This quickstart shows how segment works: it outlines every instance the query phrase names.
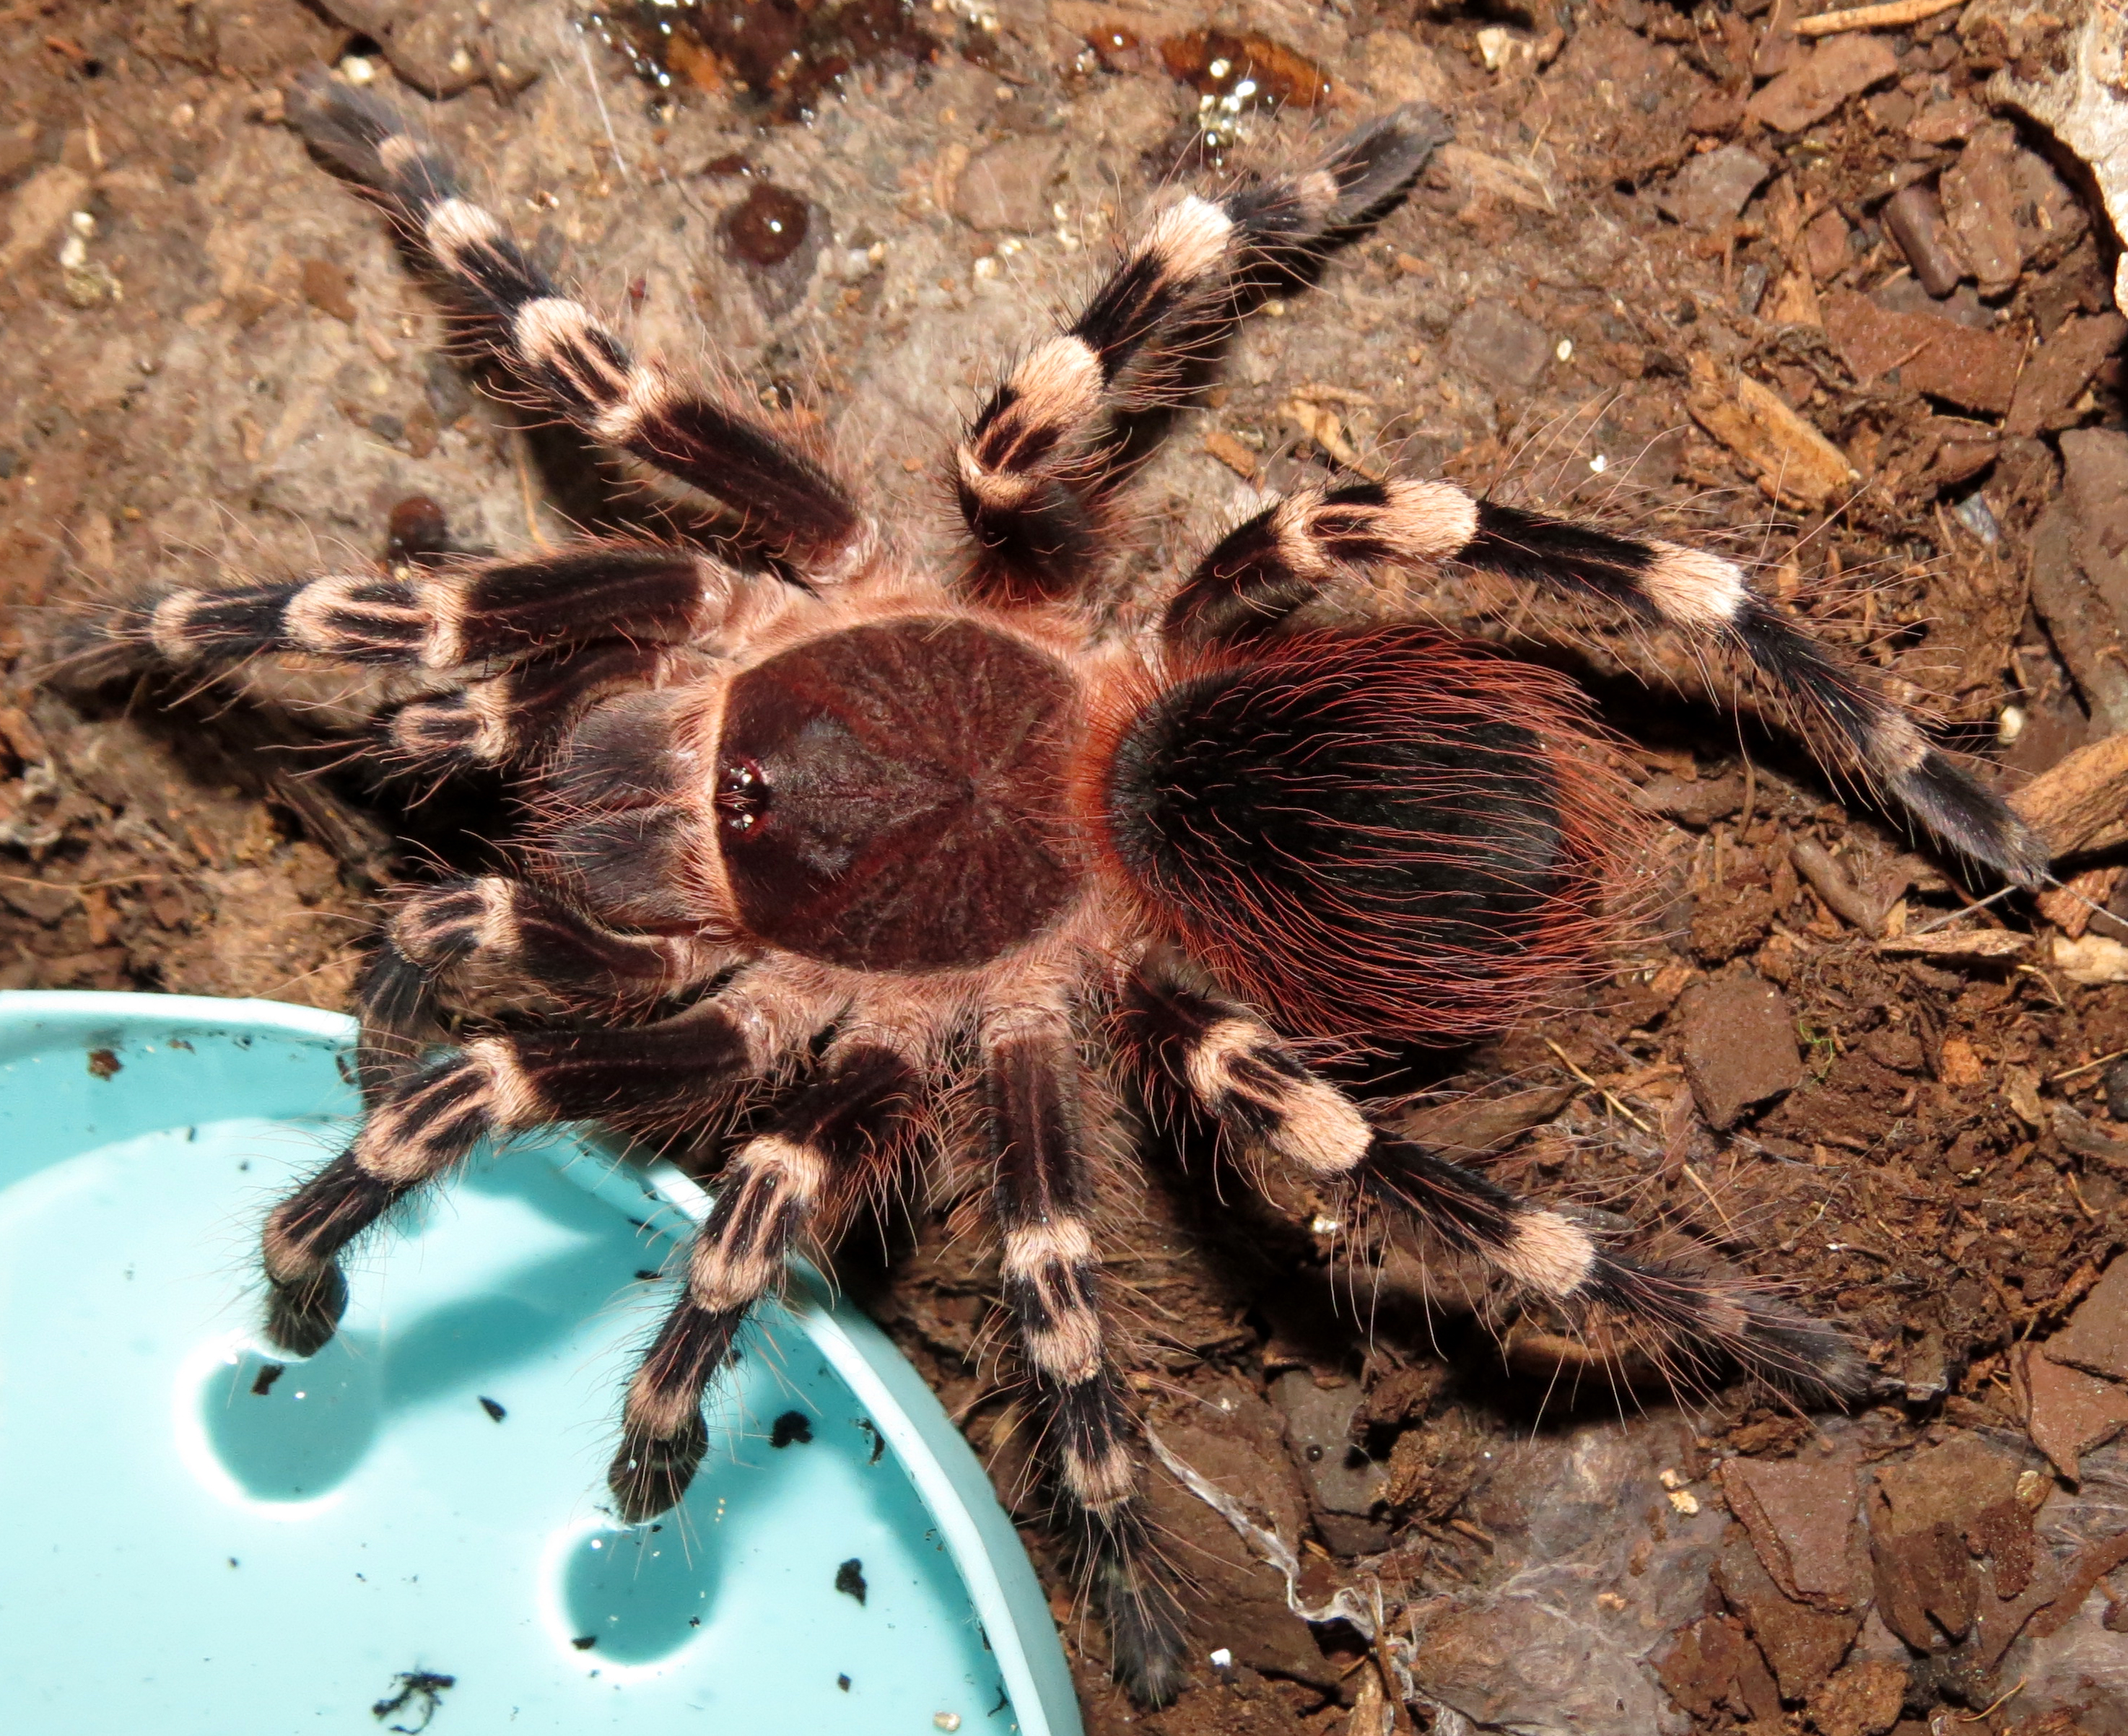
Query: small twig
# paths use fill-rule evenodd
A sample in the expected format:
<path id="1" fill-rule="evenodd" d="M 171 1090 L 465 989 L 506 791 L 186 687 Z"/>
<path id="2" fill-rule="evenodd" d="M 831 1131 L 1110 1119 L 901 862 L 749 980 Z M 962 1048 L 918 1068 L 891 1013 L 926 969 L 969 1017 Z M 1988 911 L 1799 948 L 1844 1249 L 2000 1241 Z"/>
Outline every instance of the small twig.
<path id="1" fill-rule="evenodd" d="M 1792 27 L 1798 36 L 1814 37 L 1850 31 L 1900 27 L 1919 22 L 1964 4 L 1964 0 L 1889 0 L 1886 2 L 1830 12 L 1795 21 Z"/>
<path id="2" fill-rule="evenodd" d="M 1652 1134 L 1654 1130 L 1610 1091 L 1603 1087 L 1575 1063 L 1555 1041 L 1546 1037 L 1546 1045 L 1571 1074 L 1588 1088 L 1598 1093 L 1614 1112 L 1645 1133 Z"/>
<path id="3" fill-rule="evenodd" d="M 2109 1053 L 2078 1066 L 2050 1076 L 2049 1083 L 2057 1083 L 2103 1066 L 2112 1061 L 2128 1055 L 2128 1048 L 2123 1048 Z"/>
<path id="4" fill-rule="evenodd" d="M 1905 937 L 1911 939 L 1934 932 L 1963 917 L 1986 908 L 2019 889 L 2016 885 L 2008 885 L 1983 899 L 1969 902 L 1964 906 L 1917 928 L 1910 929 Z"/>
<path id="5" fill-rule="evenodd" d="M 1979 1722 L 1989 1717 L 2009 1700 L 2022 1691 L 2030 1679 L 2026 1677 L 2002 1695 L 1987 1708 L 1977 1712 L 1955 1715 L 1955 1721 L 1969 1723 Z"/>
<path id="6" fill-rule="evenodd" d="M 79 883 L 9 875 L 0 875 L 0 882 L 44 889 L 80 893 L 155 880 L 196 879 L 201 876 L 161 872 L 144 872 L 93 881 Z"/>
<path id="7" fill-rule="evenodd" d="M 577 32 L 577 45 L 591 93 L 606 136 L 612 160 L 620 171 L 624 182 L 632 182 L 632 173 L 621 150 L 597 80 L 583 30 L 578 26 Z"/>
<path id="8" fill-rule="evenodd" d="M 553 547 L 544 534 L 539 522 L 538 508 L 524 439 L 513 442 L 513 453 L 520 486 L 521 503 L 530 538 L 544 552 Z"/>
<path id="9" fill-rule="evenodd" d="M 1688 1162 L 1681 1166 L 1684 1174 L 1699 1190 L 1714 1209 L 1725 1231 L 1733 1238 L 1736 1233 L 1734 1226 L 1711 1188 L 1698 1174 L 1692 1164 Z"/>

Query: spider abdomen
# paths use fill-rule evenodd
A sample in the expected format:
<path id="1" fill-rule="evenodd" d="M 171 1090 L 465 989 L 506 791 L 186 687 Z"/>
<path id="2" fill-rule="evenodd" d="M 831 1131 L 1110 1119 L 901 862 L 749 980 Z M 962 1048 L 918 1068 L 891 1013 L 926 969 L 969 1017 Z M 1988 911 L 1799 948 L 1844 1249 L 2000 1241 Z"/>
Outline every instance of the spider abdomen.
<path id="1" fill-rule="evenodd" d="M 1079 731 L 1077 688 L 1062 663 L 1019 639 L 967 619 L 911 616 L 809 639 L 743 672 L 732 682 L 715 758 L 719 837 L 737 919 L 761 941 L 838 965 L 867 970 L 919 970 L 980 965 L 1042 931 L 1071 904 L 1079 877 L 1060 799 L 1067 757 Z"/>
<path id="2" fill-rule="evenodd" d="M 1257 659 L 1185 679 L 1142 711 L 1119 737 L 1109 774 L 1104 828 L 1109 849 L 1153 917 L 1238 991 L 1278 1010 L 1297 1031 L 1419 1041 L 1461 1039 L 1499 1027 L 1562 980 L 1586 970 L 1616 870 L 1623 800 L 1597 754 L 1585 706 L 1563 678 L 1423 629 L 1390 628 L 1363 633 L 1299 635 L 1265 649 Z"/>

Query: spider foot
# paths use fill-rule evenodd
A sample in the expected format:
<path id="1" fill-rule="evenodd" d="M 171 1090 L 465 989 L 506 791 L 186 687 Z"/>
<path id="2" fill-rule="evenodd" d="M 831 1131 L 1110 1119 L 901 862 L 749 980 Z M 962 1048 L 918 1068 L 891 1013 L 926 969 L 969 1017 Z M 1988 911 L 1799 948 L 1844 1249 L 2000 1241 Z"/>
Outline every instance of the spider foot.
<path id="1" fill-rule="evenodd" d="M 1187 1685 L 1188 1620 L 1179 1592 L 1152 1562 L 1142 1518 L 1133 1506 L 1104 1525 L 1096 1542 L 1092 1587 L 1111 1634 L 1113 1673 L 1136 1703 L 1149 1710 L 1172 1703 Z"/>
<path id="2" fill-rule="evenodd" d="M 663 1437 L 642 1430 L 629 1430 L 609 1466 L 608 1482 L 623 1520 L 631 1525 L 646 1522 L 676 1506 L 686 1493 L 705 1454 L 708 1437 L 705 1426 L 698 1413 L 683 1421 L 675 1433 Z"/>
<path id="3" fill-rule="evenodd" d="M 292 1355 L 306 1358 L 316 1354 L 334 1339 L 349 1301 L 345 1278 L 336 1264 L 329 1264 L 311 1277 L 290 1283 L 272 1282 L 268 1289 L 265 1333 L 276 1346 Z"/>

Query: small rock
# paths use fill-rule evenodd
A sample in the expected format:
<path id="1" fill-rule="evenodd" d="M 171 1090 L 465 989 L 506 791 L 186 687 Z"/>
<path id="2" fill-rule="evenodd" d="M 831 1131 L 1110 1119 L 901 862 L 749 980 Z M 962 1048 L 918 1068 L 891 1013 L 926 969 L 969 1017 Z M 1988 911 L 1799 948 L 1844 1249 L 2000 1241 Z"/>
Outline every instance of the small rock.
<path id="1" fill-rule="evenodd" d="M 1853 256 L 1849 244 L 1850 227 L 1837 207 L 1829 206 L 1804 226 L 1802 236 L 1812 274 L 1821 282 L 1831 278 L 1848 264 Z"/>
<path id="2" fill-rule="evenodd" d="M 1714 1582 L 1727 1604 L 1746 1623 L 1776 1677 L 1782 1696 L 1797 1700 L 1821 1683 L 1846 1653 L 1864 1619 L 1859 1612 L 1820 1611 L 1787 1598 L 1769 1574 L 1742 1526 L 1731 1525 L 1715 1566 Z"/>
<path id="3" fill-rule="evenodd" d="M 80 207 L 90 188 L 90 177 L 68 166 L 56 164 L 37 172 L 15 190 L 7 206 L 8 232 L 4 241 L 0 241 L 0 270 L 8 270 L 58 237 L 71 214 Z"/>
<path id="4" fill-rule="evenodd" d="M 1386 1496 L 1387 1468 L 1367 1458 L 1352 1440 L 1353 1425 L 1365 1397 L 1356 1383 L 1324 1390 L 1305 1369 L 1280 1374 L 1270 1388 L 1273 1403 L 1285 1414 L 1287 1444 L 1309 1492 L 1317 1528 L 1337 1554 L 1371 1553 L 1388 1546 L 1389 1531 L 1370 1516 Z"/>
<path id="5" fill-rule="evenodd" d="M 1759 91 L 1746 105 L 1746 116 L 1777 131 L 1796 131 L 1826 117 L 1850 97 L 1899 72 L 1898 59 L 1888 41 L 1877 36 L 1857 33 L 1837 36 L 1824 42 Z"/>
<path id="6" fill-rule="evenodd" d="M 1975 277 L 1982 296 L 1992 298 L 2005 295 L 2015 286 L 2023 265 L 2015 220 L 2016 191 L 2012 172 L 2018 153 L 2014 127 L 1996 121 L 1978 130 L 1958 159 L 1940 178 L 1940 193 L 1947 222 Z"/>
<path id="7" fill-rule="evenodd" d="M 1684 1032 L 1684 1065 L 1693 1095 L 1710 1125 L 1718 1131 L 1731 1127 L 1747 1108 L 1793 1089 L 1803 1077 L 1793 1018 L 1779 990 L 1747 972 L 1697 984 L 1681 997 L 1678 1015 Z"/>
<path id="8" fill-rule="evenodd" d="M 951 203 L 955 215 L 976 231 L 1034 233 L 1050 226 L 1052 204 L 1047 190 L 1062 151 L 1062 141 L 1052 135 L 1009 139 L 990 146 L 971 159 L 955 183 Z"/>
<path id="9" fill-rule="evenodd" d="M 353 274 L 344 268 L 321 259 L 308 259 L 301 263 L 301 286 L 305 299 L 321 311 L 352 326 L 357 315 L 351 295 Z"/>
<path id="10" fill-rule="evenodd" d="M 1808 1696 L 1807 1707 L 1819 1736 L 1883 1736 L 1898 1722 L 1908 1686 L 1908 1672 L 1887 1659 L 1867 1659 L 1842 1667 Z"/>
<path id="11" fill-rule="evenodd" d="M 1736 1458 L 1722 1463 L 1722 1482 L 1732 1513 L 1743 1523 L 1765 1568 L 1787 1597 L 1825 1610 L 1843 1611 L 1855 1608 L 1864 1590 L 1857 1582 L 1852 1536 L 1860 1506 L 1854 1468 L 1843 1459 L 1828 1458 L 1781 1460 Z"/>
<path id="12" fill-rule="evenodd" d="M 1925 145 L 1940 145 L 1967 139 L 1985 122 L 1986 114 L 1968 96 L 1959 93 L 1922 105 L 1906 129 L 1908 137 Z"/>
<path id="13" fill-rule="evenodd" d="M 1534 169 L 1464 145 L 1450 144 L 1438 148 L 1432 160 L 1465 210 L 1478 210 L 1486 200 L 1532 211 L 1551 212 L 1558 209 L 1558 200 L 1551 185 Z"/>
<path id="14" fill-rule="evenodd" d="M 1688 131 L 1714 137 L 1725 137 L 1734 132 L 1743 120 L 1744 97 L 1740 91 L 1718 88 L 1709 91 L 1695 102 L 1684 119 Z"/>
<path id="15" fill-rule="evenodd" d="M 2128 1427 L 2128 1388 L 2056 1362 L 2040 1348 L 2028 1344 L 2018 1346 L 2012 1359 L 2012 1372 L 2026 1409 L 2027 1431 L 2035 1444 L 2072 1483 L 2080 1479 L 2080 1455 L 2105 1444 Z"/>
<path id="16" fill-rule="evenodd" d="M 2007 333 L 1978 331 L 1936 315 L 1890 312 L 1855 291 L 1839 290 L 1826 296 L 1822 306 L 1826 335 L 1863 385 L 1892 373 L 1904 388 L 1974 410 L 1997 415 L 2007 410 L 2017 387 L 2023 348 Z"/>
<path id="17" fill-rule="evenodd" d="M 1371 92 L 1388 103 L 1423 102 L 1447 110 L 1458 101 L 1456 84 L 1442 69 L 1432 50 L 1407 34 L 1392 29 L 1370 31 L 1363 38 L 1366 83 Z"/>
<path id="18" fill-rule="evenodd" d="M 2096 1286 L 2072 1313 L 2065 1327 L 2047 1341 L 2044 1349 L 2048 1359 L 2117 1381 L 2128 1382 L 2128 1255 L 2116 1257 Z"/>
<path id="19" fill-rule="evenodd" d="M 1986 424 L 1946 417 L 1933 417 L 1920 424 L 1917 433 L 1930 445 L 1933 454 L 1928 474 L 1930 482 L 1940 489 L 1970 479 L 1993 462 L 2001 445 L 1995 429 Z"/>
<path id="20" fill-rule="evenodd" d="M 1983 303 L 1972 284 L 1960 282 L 1946 298 L 1932 297 L 1911 274 L 1896 277 L 1871 292 L 1869 298 L 1878 306 L 1893 313 L 1942 317 L 1974 330 L 1985 332 L 1993 330 L 1997 324 L 1994 311 Z"/>
<path id="21" fill-rule="evenodd" d="M 1541 326 L 1511 308 L 1493 301 L 1475 303 L 1454 321 L 1448 334 L 1448 349 L 1456 360 L 1500 392 L 1522 392 L 1535 387 L 1553 357 L 1553 343 Z"/>
<path id="22" fill-rule="evenodd" d="M 2105 1098 L 2109 1115 L 2116 1121 L 2128 1124 L 2128 1057 L 2115 1062 L 2103 1074 Z"/>
<path id="23" fill-rule="evenodd" d="M 1659 208 L 1687 227 L 1709 232 L 1735 219 L 1769 173 L 1769 164 L 1742 146 L 1732 145 L 1693 157 L 1676 175 L 1667 192 L 1657 201 Z"/>
<path id="24" fill-rule="evenodd" d="M 1797 12 L 1796 0 L 1776 0 L 1768 17 L 1753 59 L 1752 72 L 1757 78 L 1771 78 L 1791 70 L 1808 52 L 1793 29 Z"/>
<path id="25" fill-rule="evenodd" d="M 1964 273 L 1964 262 L 1956 254 L 1936 194 L 1923 183 L 1914 183 L 1901 190 L 1883 206 L 1883 223 L 1912 269 L 1915 277 L 1931 296 L 1940 298 L 1951 294 Z"/>
<path id="26" fill-rule="evenodd" d="M 2079 416 L 2075 406 L 2085 387 L 2101 367 L 2128 341 L 2128 320 L 2109 311 L 2091 317 L 2068 319 L 2034 353 L 2018 380 L 2005 426 L 2006 434 L 2025 438 L 2070 428 Z"/>

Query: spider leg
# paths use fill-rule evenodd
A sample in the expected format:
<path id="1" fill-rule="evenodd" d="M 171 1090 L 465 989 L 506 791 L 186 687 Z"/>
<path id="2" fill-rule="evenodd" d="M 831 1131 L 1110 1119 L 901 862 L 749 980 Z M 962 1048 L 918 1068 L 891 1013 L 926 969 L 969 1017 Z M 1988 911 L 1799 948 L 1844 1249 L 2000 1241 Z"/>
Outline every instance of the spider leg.
<path id="1" fill-rule="evenodd" d="M 370 1109 L 352 1145 L 269 1213 L 262 1242 L 268 1288 L 267 1333 L 292 1354 L 312 1354 L 332 1337 L 346 1302 L 346 1286 L 336 1260 L 340 1250 L 416 1188 L 436 1179 L 484 1138 L 563 1121 L 610 1118 L 677 1122 L 710 1107 L 734 1084 L 761 1073 L 794 1040 L 803 1041 L 805 1020 L 764 971 L 743 976 L 724 994 L 655 1025 L 631 1029 L 554 1030 L 482 1036 L 395 1081 Z"/>
<path id="2" fill-rule="evenodd" d="M 609 1483 L 625 1521 L 641 1523 L 672 1507 L 684 1494 L 707 1448 L 701 1406 L 705 1387 L 730 1359 L 734 1338 L 752 1307 L 779 1282 L 793 1243 L 837 1218 L 883 1164 L 891 1164 L 903 1145 L 909 1105 L 922 1083 L 912 1058 L 867 1032 L 839 1038 L 824 1060 L 822 1076 L 798 1093 L 768 1127 L 739 1148 L 724 1171 L 715 1207 L 691 1242 L 686 1286 L 629 1384 L 621 1440 L 609 1468 Z"/>
<path id="3" fill-rule="evenodd" d="M 484 338 L 544 409 L 565 418 L 590 435 L 736 509 L 754 539 L 815 573 L 834 573 L 860 551 L 868 528 L 841 483 L 753 417 L 689 386 L 659 362 L 632 358 L 625 344 L 583 304 L 563 296 L 491 212 L 463 197 L 443 152 L 393 108 L 341 83 L 317 77 L 292 92 L 291 116 L 309 143 L 379 196 L 411 244 L 422 251 L 481 321 Z"/>
<path id="4" fill-rule="evenodd" d="M 1950 845 L 2027 888 L 2042 884 L 2049 860 L 2044 842 L 1999 799 L 1928 740 L 1915 720 L 1854 663 L 1760 590 L 1736 562 L 1674 543 L 1643 540 L 1474 498 L 1446 481 L 1394 480 L 1300 491 L 1237 527 L 1206 556 L 1171 601 L 1162 630 L 1174 644 L 1245 647 L 1275 633 L 1298 609 L 1330 586 L 1362 583 L 1369 567 L 1455 561 L 1575 599 L 1613 604 L 1641 620 L 1741 654 L 1774 686 L 1810 740 L 1826 742 Z"/>
<path id="5" fill-rule="evenodd" d="M 576 544 L 550 555 L 457 562 L 437 569 L 320 576 L 290 583 L 169 590 L 119 618 L 112 631 L 179 666 L 235 661 L 259 653 L 306 653 L 343 662 L 442 671 L 520 658 L 605 639 L 674 645 L 714 630 L 726 619 L 747 581 L 737 572 L 705 553 L 653 544 Z"/>
<path id="6" fill-rule="evenodd" d="M 652 645 L 617 643 L 527 662 L 447 694 L 406 703 L 391 716 L 386 731 L 390 747 L 408 766 L 443 772 L 501 766 L 530 759 L 555 742 L 596 703 L 618 693 L 667 687 L 693 658 L 690 653 Z"/>
<path id="7" fill-rule="evenodd" d="M 707 981 L 739 956 L 692 932 L 667 936 L 630 933 L 601 924 L 549 890 L 520 880 L 492 875 L 460 878 L 419 889 L 397 904 L 358 992 L 362 1028 L 357 1061 L 365 1103 L 374 1104 L 413 1067 L 421 1046 L 439 1035 L 438 1016 L 447 986 L 454 978 L 475 971 L 506 975 L 577 1005 L 640 1008 Z"/>
<path id="8" fill-rule="evenodd" d="M 1160 214 L 1066 330 L 1038 346 L 993 393 L 956 448 L 954 481 L 961 510 L 977 551 L 971 587 L 1005 600 L 1028 601 L 1062 595 L 1083 581 L 1117 493 L 1149 458 L 1176 416 L 1213 378 L 1237 321 L 1269 296 L 1313 286 L 1330 254 L 1368 232 L 1398 206 L 1446 130 L 1431 110 L 1402 110 L 1343 140 L 1313 171 L 1214 200 L 1189 195 Z"/>
<path id="9" fill-rule="evenodd" d="M 1102 1320 L 1099 1263 L 1093 1237 L 1094 1182 L 1078 1120 L 1078 1061 L 1067 1020 L 1059 1008 L 994 1014 L 983 1036 L 985 1106 L 994 1177 L 990 1207 L 1001 1238 L 1004 1298 L 1017 1324 L 1033 1401 L 1044 1424 L 1045 1444 L 1060 1492 L 1077 1523 L 1114 1643 L 1115 1673 L 1145 1705 L 1166 1704 L 1182 1687 L 1185 1615 L 1152 1548 L 1132 1447 L 1139 1433 L 1109 1355 Z"/>
<path id="10" fill-rule="evenodd" d="M 1740 1285 L 1613 1253 L 1591 1229 L 1570 1217 L 1520 1198 L 1419 1144 L 1374 1125 L 1344 1093 L 1313 1072 L 1273 1031 L 1239 1005 L 1140 975 L 1124 1012 L 1131 1038 L 1149 1070 L 1243 1145 L 1427 1226 L 1453 1248 L 1477 1256 L 1513 1281 L 1575 1313 L 1598 1306 L 1644 1328 L 1692 1375 L 1710 1375 L 1731 1359 L 1792 1387 L 1843 1401 L 1867 1392 L 1870 1372 L 1833 1328 L 1776 1307 Z"/>

